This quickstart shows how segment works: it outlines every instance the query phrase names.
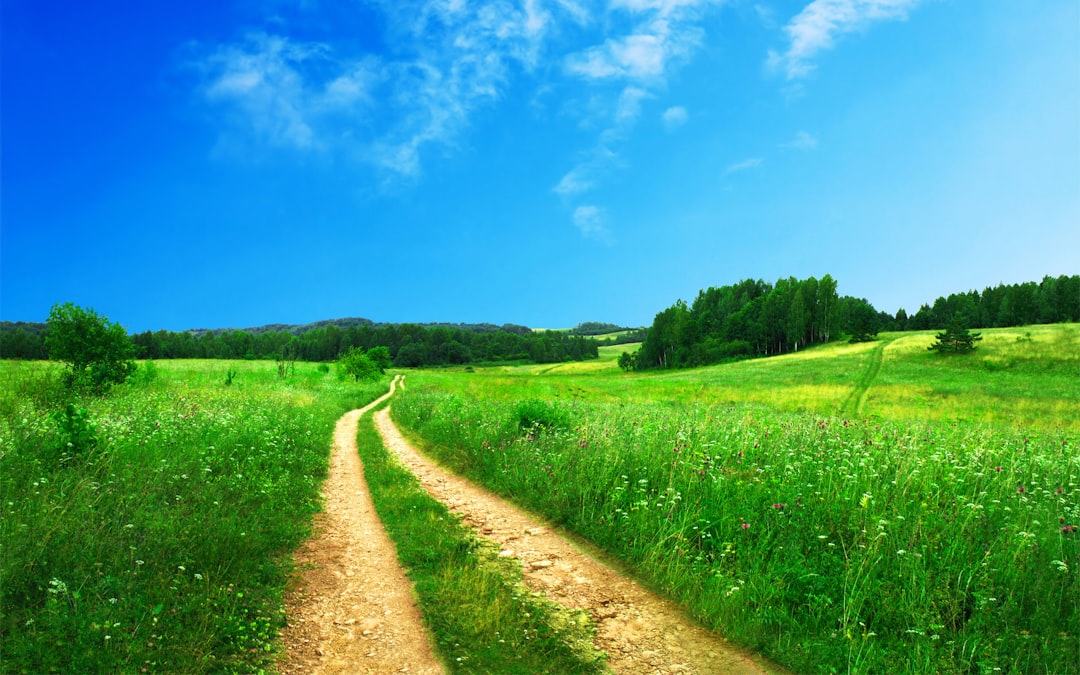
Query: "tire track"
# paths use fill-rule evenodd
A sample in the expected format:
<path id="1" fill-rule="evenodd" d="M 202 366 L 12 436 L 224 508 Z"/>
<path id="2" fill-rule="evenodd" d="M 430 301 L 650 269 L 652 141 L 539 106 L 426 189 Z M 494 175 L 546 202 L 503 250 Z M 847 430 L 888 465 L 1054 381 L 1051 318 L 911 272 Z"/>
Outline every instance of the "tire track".
<path id="1" fill-rule="evenodd" d="M 393 395 L 401 376 L 396 377 L 388 393 L 363 408 L 349 412 L 338 421 L 335 431 L 330 473 L 323 487 L 326 508 L 315 520 L 316 535 L 303 545 L 296 558 L 297 569 L 302 570 L 297 585 L 288 592 L 285 603 L 288 624 L 282 632 L 284 655 L 278 666 L 282 674 L 411 673 L 432 674 L 445 672 L 430 646 L 409 582 L 398 564 L 396 551 L 376 513 L 364 478 L 356 444 L 358 418 Z"/>
<path id="2" fill-rule="evenodd" d="M 516 558 L 522 562 L 524 583 L 535 591 L 543 591 L 548 598 L 567 607 L 588 611 L 596 625 L 596 646 L 608 654 L 608 664 L 614 673 L 720 673 L 761 675 L 786 672 L 728 644 L 723 638 L 690 622 L 677 605 L 660 598 L 574 547 L 564 538 L 508 502 L 435 465 L 405 441 L 384 408 L 373 417 L 385 445 L 417 476 L 423 488 L 463 518 L 463 522 L 500 546 L 500 556 Z"/>
<path id="3" fill-rule="evenodd" d="M 869 361 L 865 370 L 841 405 L 839 413 L 842 416 L 846 415 L 852 417 L 862 415 L 870 388 L 880 372 L 883 362 L 885 347 L 893 340 L 886 340 L 875 346 L 869 355 Z"/>

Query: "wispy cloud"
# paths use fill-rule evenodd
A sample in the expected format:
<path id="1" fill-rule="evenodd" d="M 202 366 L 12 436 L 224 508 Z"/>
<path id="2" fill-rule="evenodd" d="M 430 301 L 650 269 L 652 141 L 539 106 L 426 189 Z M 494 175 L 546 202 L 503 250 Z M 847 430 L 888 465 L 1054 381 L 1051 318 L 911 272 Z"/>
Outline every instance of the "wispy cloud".
<path id="1" fill-rule="evenodd" d="M 258 141 L 274 146 L 307 149 L 319 147 L 324 140 L 319 133 L 320 126 L 327 117 L 344 111 L 353 112 L 370 102 L 370 91 L 377 79 L 374 69 L 364 60 L 338 65 L 327 46 L 317 43 L 299 44 L 284 38 L 254 32 L 239 44 L 223 46 L 206 55 L 200 65 L 206 76 L 203 91 L 208 101 L 231 108 L 238 122 L 247 126 Z M 322 67 L 331 63 L 340 74 L 331 79 L 319 81 L 305 76 L 308 71 Z"/>
<path id="2" fill-rule="evenodd" d="M 609 245 L 614 243 L 613 236 L 607 225 L 607 213 L 603 208 L 593 205 L 582 205 L 575 209 L 573 215 L 573 222 L 584 237 L 596 240 Z"/>
<path id="3" fill-rule="evenodd" d="M 456 1 L 400 1 L 380 3 L 396 50 L 377 55 L 353 55 L 328 44 L 296 40 L 286 36 L 254 33 L 239 42 L 201 48 L 194 61 L 203 78 L 201 89 L 207 101 L 218 106 L 226 123 L 223 134 L 248 134 L 256 143 L 305 150 L 343 148 L 352 156 L 362 157 L 393 175 L 416 176 L 421 172 L 421 155 L 427 146 L 452 146 L 468 126 L 475 111 L 500 99 L 515 66 L 525 71 L 537 66 L 553 16 L 539 0 L 487 3 L 477 9 Z M 574 3 L 562 3 L 568 12 L 580 11 Z"/>
<path id="4" fill-rule="evenodd" d="M 769 53 L 768 62 L 771 67 L 783 70 L 788 80 L 806 77 L 815 67 L 813 60 L 818 53 L 833 48 L 835 37 L 848 33 L 861 30 L 873 23 L 888 20 L 902 20 L 923 0 L 814 0 L 789 22 L 784 29 L 788 39 L 788 49 L 781 54 L 774 51 Z"/>
<path id="5" fill-rule="evenodd" d="M 810 150 L 816 148 L 818 144 L 817 138 L 804 131 L 799 131 L 793 139 L 779 146 L 786 149 L 805 150 Z"/>
<path id="6" fill-rule="evenodd" d="M 254 32 L 239 41 L 197 46 L 191 61 L 200 74 L 199 93 L 219 118 L 222 137 L 232 143 L 358 158 L 380 169 L 386 180 L 415 179 L 423 174 L 424 158 L 434 150 L 454 147 L 464 139 L 478 111 L 496 105 L 512 87 L 523 81 L 552 96 L 564 96 L 564 109 L 597 135 L 575 154 L 553 191 L 564 200 L 582 234 L 595 231 L 599 211 L 577 211 L 575 203 L 624 165 L 619 149 L 636 128 L 651 101 L 663 97 L 670 75 L 693 56 L 703 43 L 705 10 L 725 0 L 608 0 L 605 6 L 583 0 L 494 0 L 476 4 L 461 0 L 368 0 L 380 15 L 382 50 L 365 52 L 361 44 L 337 38 L 324 41 L 302 40 L 291 34 L 287 13 L 277 12 L 268 32 Z M 688 119 L 684 107 L 668 107 L 661 117 L 665 128 L 673 131 Z"/>
<path id="7" fill-rule="evenodd" d="M 736 173 L 761 167 L 764 163 L 764 159 L 759 157 L 749 158 L 736 163 L 734 163 L 725 168 L 723 175 L 726 176 Z"/>
<path id="8" fill-rule="evenodd" d="M 666 109 L 662 115 L 662 121 L 665 128 L 668 132 L 672 132 L 684 125 L 688 119 L 688 113 L 685 107 L 679 106 L 674 106 Z"/>
<path id="9" fill-rule="evenodd" d="M 609 10 L 627 21 L 628 29 L 621 33 L 606 35 L 602 42 L 568 54 L 564 59 L 565 72 L 589 85 L 594 85 L 613 99 L 607 106 L 588 105 L 581 108 L 590 111 L 608 109 L 608 117 L 590 121 L 601 128 L 593 150 L 582 154 L 581 158 L 553 189 L 563 197 L 580 196 L 598 186 L 602 179 L 621 166 L 618 150 L 620 142 L 630 135 L 641 116 L 644 101 L 660 97 L 673 70 L 690 59 L 704 41 L 703 16 L 706 8 L 720 3 L 715 0 L 612 0 Z M 683 107 L 672 107 L 663 114 L 665 129 L 673 130 L 685 122 L 688 115 Z M 581 230 L 578 211 L 574 211 L 574 220 Z M 613 91 L 612 84 L 620 88 Z"/>

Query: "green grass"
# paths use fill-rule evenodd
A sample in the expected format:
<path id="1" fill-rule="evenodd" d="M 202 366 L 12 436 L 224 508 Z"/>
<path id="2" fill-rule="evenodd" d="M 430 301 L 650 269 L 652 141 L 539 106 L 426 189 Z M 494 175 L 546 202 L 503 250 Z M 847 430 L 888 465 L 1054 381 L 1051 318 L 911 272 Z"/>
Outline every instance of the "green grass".
<path id="1" fill-rule="evenodd" d="M 117 387 L 109 398 L 69 398 L 55 383 L 55 368 L 48 364 L 0 363 L 0 509 L 2 617 L 0 621 L 0 661 L 9 673 L 86 672 L 256 672 L 272 670 L 283 613 L 283 590 L 291 567 L 291 553 L 307 535 L 313 513 L 320 509 L 320 485 L 326 474 L 334 422 L 345 411 L 370 401 L 386 390 L 387 382 L 357 387 L 318 371 L 314 364 L 298 364 L 294 376 L 279 379 L 273 362 L 180 361 L 141 365 L 134 383 Z M 224 384 L 229 369 L 236 371 L 230 386 Z"/>
<path id="2" fill-rule="evenodd" d="M 480 539 L 441 503 L 427 494 L 410 471 L 387 453 L 369 415 L 359 421 L 358 445 L 365 470 L 365 476 L 379 516 L 396 546 L 398 558 L 413 583 L 423 616 L 441 655 L 451 673 L 585 673 L 606 672 L 603 656 L 591 644 L 592 626 L 584 612 L 572 612 L 529 592 L 520 580 L 520 564 L 500 559 L 495 546 Z"/>
<path id="3" fill-rule="evenodd" d="M 940 357 L 925 350 L 933 333 L 891 335 L 877 344 L 827 346 L 784 357 L 690 371 L 623 375 L 615 367 L 586 373 L 531 369 L 479 369 L 473 374 L 425 372 L 411 375 L 409 389 L 392 404 L 396 420 L 422 437 L 440 460 L 613 553 L 692 612 L 702 623 L 801 672 L 1075 673 L 1080 664 L 1080 510 L 1080 478 L 1077 326 L 1048 326 L 983 332 L 986 340 L 971 357 Z M 529 425 L 544 407 L 551 411 L 543 425 Z"/>
<path id="4" fill-rule="evenodd" d="M 881 334 L 879 342 L 854 344 L 830 343 L 792 354 L 695 369 L 623 374 L 616 365 L 617 356 L 629 346 L 602 347 L 600 360 L 578 364 L 507 366 L 474 369 L 478 377 L 463 377 L 452 371 L 423 371 L 415 379 L 461 394 L 508 399 L 577 399 L 615 403 L 663 401 L 675 405 L 745 403 L 762 404 L 778 410 L 810 412 L 822 415 L 855 415 L 850 406 L 861 399 L 861 417 L 901 420 L 981 421 L 1005 426 L 1044 427 L 1080 431 L 1080 324 L 1061 324 L 982 331 L 984 342 L 969 356 L 943 357 L 927 351 L 935 332 Z M 871 381 L 864 381 L 876 350 L 882 355 L 882 363 Z"/>

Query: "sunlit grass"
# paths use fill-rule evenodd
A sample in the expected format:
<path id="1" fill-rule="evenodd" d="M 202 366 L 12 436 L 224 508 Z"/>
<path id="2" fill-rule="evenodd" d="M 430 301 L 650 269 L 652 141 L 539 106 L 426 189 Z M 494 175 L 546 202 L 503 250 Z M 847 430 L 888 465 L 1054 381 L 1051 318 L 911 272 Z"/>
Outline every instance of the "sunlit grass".
<path id="1" fill-rule="evenodd" d="M 359 386 L 340 381 L 314 364 L 297 364 L 294 375 L 280 379 L 273 362 L 178 361 L 140 364 L 134 383 L 116 387 L 109 398 L 73 398 L 56 385 L 54 365 L 0 363 L 4 385 L 0 395 L 0 534 L 4 553 L 0 566 L 3 617 L 0 626 L 0 662 L 8 673 L 87 672 L 253 672 L 272 667 L 283 617 L 282 592 L 290 570 L 291 552 L 307 534 L 313 513 L 320 508 L 320 485 L 326 474 L 333 424 L 344 411 L 366 403 L 387 389 L 386 383 Z"/>
<path id="2" fill-rule="evenodd" d="M 557 402 L 545 426 L 522 426 L 521 404 L 445 394 L 415 383 L 393 404 L 396 419 L 424 437 L 440 460 L 619 556 L 638 573 L 682 603 L 706 625 L 801 672 L 1033 672 L 1070 672 L 1078 648 L 1080 536 L 1070 528 L 1080 521 L 1080 459 L 1075 452 L 1076 437 L 1049 432 L 1032 435 L 975 425 L 860 422 L 783 412 L 752 404 L 671 406 L 666 404 Z"/>
<path id="3" fill-rule="evenodd" d="M 928 350 L 936 332 L 884 334 L 874 343 L 828 345 L 781 357 L 692 370 L 625 374 L 609 360 L 606 370 L 477 369 L 473 374 L 426 371 L 410 376 L 410 389 L 394 406 L 396 418 L 423 436 L 440 459 L 620 556 L 641 574 L 688 606 L 705 624 L 804 672 L 1077 672 L 1080 615 L 1080 456 L 1076 451 L 1080 429 L 1080 330 L 1073 324 L 982 331 L 985 339 L 970 356 L 942 357 Z M 520 425 L 522 401 L 541 401 L 559 411 L 544 428 Z"/>
<path id="4" fill-rule="evenodd" d="M 425 622 L 450 673 L 585 673 L 606 672 L 604 655 L 592 647 L 592 626 L 586 614 L 573 612 L 534 595 L 520 582 L 521 570 L 517 561 L 499 558 L 496 546 L 481 539 L 422 488 L 415 477 L 386 451 L 369 415 L 360 420 L 358 432 L 359 451 L 365 467 L 365 476 L 378 513 L 396 547 L 398 558 L 412 581 Z"/>

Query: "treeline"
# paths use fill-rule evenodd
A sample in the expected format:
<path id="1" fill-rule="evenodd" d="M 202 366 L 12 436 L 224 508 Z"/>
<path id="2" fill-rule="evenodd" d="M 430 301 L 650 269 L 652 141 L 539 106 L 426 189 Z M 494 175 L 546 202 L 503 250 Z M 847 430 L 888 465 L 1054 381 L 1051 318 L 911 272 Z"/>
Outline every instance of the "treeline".
<path id="1" fill-rule="evenodd" d="M 583 322 L 569 330 L 570 334 L 577 335 L 594 336 L 605 335 L 623 331 L 632 330 L 631 328 L 603 322 Z"/>
<path id="2" fill-rule="evenodd" d="M 657 314 L 637 355 L 634 367 L 639 370 L 701 366 L 738 358 L 782 353 L 795 350 L 814 343 L 826 342 L 840 334 L 843 304 L 837 294 L 837 282 L 826 274 L 820 281 L 812 277 L 801 281 L 792 277 L 770 284 L 761 280 L 745 280 L 731 286 L 713 287 L 701 291 L 691 306 L 681 301 Z"/>
<path id="3" fill-rule="evenodd" d="M 413 324 L 356 325 L 343 329 L 331 324 L 296 335 L 287 330 L 253 333 L 243 330 L 191 332 L 149 331 L 132 335 L 131 339 L 139 350 L 139 358 L 156 359 L 206 358 L 211 359 L 292 359 L 308 361 L 332 361 L 355 346 L 368 351 L 375 347 L 387 347 L 394 366 L 411 367 L 509 361 L 527 361 L 549 363 L 593 359 L 598 357 L 597 343 L 593 339 L 556 332 L 520 331 L 517 326 L 479 331 L 462 328 Z M 8 324 L 0 332 L 0 355 L 5 358 L 46 359 L 43 324 L 22 325 Z"/>
<path id="4" fill-rule="evenodd" d="M 873 339 L 880 330 L 896 331 L 941 329 L 956 318 L 969 328 L 988 328 L 1064 322 L 1080 322 L 1080 275 L 1045 277 L 1040 283 L 1000 284 L 992 288 L 940 297 L 931 305 L 924 304 L 910 317 L 903 308 L 894 315 L 877 310 L 865 299 L 837 295 L 837 283 L 827 274 L 821 279 L 796 280 L 793 276 L 770 284 L 760 280 L 745 280 L 734 285 L 702 290 L 691 306 L 681 300 L 657 315 L 639 351 L 620 361 L 621 366 L 640 370 L 700 366 L 731 360 L 791 352 L 808 345 L 842 338 L 854 341 Z"/>
<path id="5" fill-rule="evenodd" d="M 893 316 L 882 314 L 882 330 L 926 330 L 943 328 L 955 317 L 959 317 L 971 328 L 990 328 L 1066 322 L 1080 322 L 1080 275 L 1063 275 L 1056 277 L 1046 276 L 1040 281 L 989 287 L 980 292 L 974 290 L 937 298 L 932 305 L 924 304 L 910 317 L 902 308 Z"/>

